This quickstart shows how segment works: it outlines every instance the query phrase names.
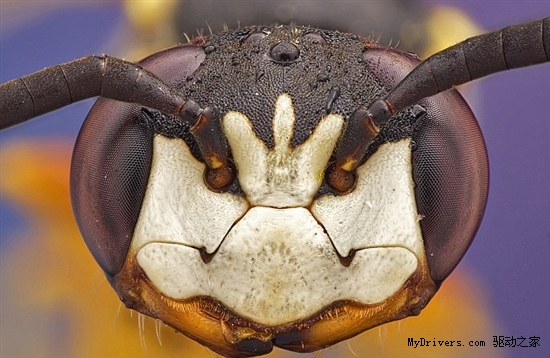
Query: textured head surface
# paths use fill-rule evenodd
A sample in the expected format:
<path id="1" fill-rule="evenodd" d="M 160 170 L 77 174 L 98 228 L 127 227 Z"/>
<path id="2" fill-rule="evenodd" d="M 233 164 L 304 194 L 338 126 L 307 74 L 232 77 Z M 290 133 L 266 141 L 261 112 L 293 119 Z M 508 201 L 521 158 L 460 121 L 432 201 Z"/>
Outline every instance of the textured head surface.
<path id="1" fill-rule="evenodd" d="M 339 342 L 377 325 L 419 313 L 468 248 L 482 216 L 486 191 L 487 166 L 483 141 L 474 117 L 458 93 L 437 96 L 420 104 L 421 111 L 407 109 L 393 117 L 374 138 L 354 173 L 355 182 L 350 192 L 339 193 L 332 189 L 325 173 L 333 163 L 344 132 L 359 142 L 364 139 L 348 130 L 351 115 L 385 93 L 419 61 L 414 55 L 378 47 L 355 35 L 294 26 L 250 27 L 198 38 L 187 44 L 152 55 L 140 63 L 205 110 L 221 143 L 237 173 L 234 180 L 223 190 L 213 191 L 204 179 L 207 171 L 201 140 L 186 121 L 138 106 L 101 100 L 90 114 L 76 147 L 73 168 L 74 176 L 72 193 L 83 236 L 123 301 L 129 307 L 159 319 L 224 355 L 259 355 L 270 351 L 274 345 L 297 351 L 312 351 Z M 144 154 L 133 181 L 122 175 L 113 163 L 133 163 L 139 148 Z M 132 215 L 123 218 L 101 210 L 106 205 L 123 205 Z M 98 137 L 129 139 L 100 142 L 97 147 L 88 145 Z M 463 213 L 459 226 L 452 217 L 458 212 Z M 469 146 L 459 145 L 466 132 Z M 453 181 L 445 177 L 453 169 Z M 447 201 L 448 194 L 459 199 Z"/>

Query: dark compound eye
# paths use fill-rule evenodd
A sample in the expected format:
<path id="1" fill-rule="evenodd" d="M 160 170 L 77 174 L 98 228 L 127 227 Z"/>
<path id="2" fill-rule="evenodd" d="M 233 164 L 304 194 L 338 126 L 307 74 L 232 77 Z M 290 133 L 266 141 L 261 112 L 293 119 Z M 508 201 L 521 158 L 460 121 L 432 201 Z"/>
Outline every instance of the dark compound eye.
<path id="1" fill-rule="evenodd" d="M 256 32 L 251 34 L 243 41 L 246 43 L 256 43 L 260 41 L 266 37 L 267 35 L 266 33 L 262 32 Z"/>
<path id="2" fill-rule="evenodd" d="M 270 51 L 270 55 L 273 60 L 277 62 L 290 62 L 294 61 L 298 59 L 300 55 L 300 51 L 294 44 L 286 42 L 281 42 L 272 47 Z"/>
<path id="3" fill-rule="evenodd" d="M 317 44 L 324 45 L 326 44 L 326 41 L 320 34 L 311 32 L 313 33 L 308 33 L 303 36 L 303 38 L 308 40 L 312 42 Z"/>

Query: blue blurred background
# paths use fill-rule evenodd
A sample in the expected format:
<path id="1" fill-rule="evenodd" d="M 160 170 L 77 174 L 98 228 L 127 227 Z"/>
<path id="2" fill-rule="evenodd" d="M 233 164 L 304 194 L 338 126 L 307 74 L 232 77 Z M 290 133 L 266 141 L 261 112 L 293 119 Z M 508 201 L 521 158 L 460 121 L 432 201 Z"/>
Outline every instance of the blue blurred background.
<path id="1" fill-rule="evenodd" d="M 182 31 L 193 35 L 197 27 L 208 28 L 204 22 L 194 23 L 203 18 L 216 29 L 225 21 L 234 28 L 238 20 L 252 16 L 255 22 L 271 21 L 271 16 L 278 16 L 286 22 L 293 20 L 307 24 L 331 26 L 381 38 L 382 43 L 413 33 L 412 39 L 400 41 L 399 48 L 427 54 L 435 41 L 434 36 L 454 28 L 449 21 L 433 21 L 435 11 L 459 11 L 482 31 L 494 30 L 512 24 L 550 15 L 550 1 L 433 1 L 377 2 L 337 2 L 342 13 L 322 13 L 316 5 L 304 18 L 290 8 L 270 12 L 263 2 L 234 2 L 234 14 L 220 8 L 222 2 L 162 2 L 171 11 L 157 18 L 150 12 L 143 18 L 132 12 L 132 2 L 112 1 L 0 1 L 0 83 L 47 67 L 87 55 L 104 53 L 133 60 L 185 40 Z M 500 335 L 520 337 L 540 336 L 540 348 L 500 348 L 498 356 L 523 357 L 550 357 L 550 65 L 546 64 L 495 75 L 468 86 L 463 90 L 480 123 L 487 143 L 491 168 L 490 196 L 484 220 L 473 244 L 459 268 L 471 272 L 486 294 L 490 309 L 489 315 L 497 322 Z M 93 101 L 87 100 L 46 115 L 29 123 L 0 132 L 0 147 L 2 151 L 15 143 L 29 143 L 46 140 L 72 144 Z M 23 245 L 33 218 L 12 200 L 2 195 L 0 199 L 0 262 L 5 262 L 14 245 Z M 1 327 L 0 344 L 5 345 L 9 327 Z M 312 3 L 296 1 L 302 12 Z M 6 295 L 5 276 L 1 277 L 2 296 Z M 492 336 L 480 337 L 492 343 Z M 361 10 L 365 5 L 377 10 Z M 458 295 L 469 295 L 470 291 L 464 290 Z M 354 7 L 359 9 L 350 13 L 344 12 Z M 238 15 L 245 7 L 249 12 Z M 341 16 L 341 22 L 330 22 Z M 4 163 L 0 161 L 1 170 L 5 171 Z M 3 316 L 7 307 L 2 305 Z"/>

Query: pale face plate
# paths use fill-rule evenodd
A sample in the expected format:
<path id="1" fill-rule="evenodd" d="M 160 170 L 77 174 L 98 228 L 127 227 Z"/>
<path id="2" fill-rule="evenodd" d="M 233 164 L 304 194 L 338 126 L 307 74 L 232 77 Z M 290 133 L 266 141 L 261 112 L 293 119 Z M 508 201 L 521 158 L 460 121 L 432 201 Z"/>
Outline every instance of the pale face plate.
<path id="1" fill-rule="evenodd" d="M 183 140 L 155 136 L 151 175 L 139 221 L 134 234 L 133 248 L 137 253 L 138 262 L 154 286 L 169 298 L 183 300 L 199 296 L 208 296 L 220 302 L 237 315 L 260 324 L 274 326 L 304 319 L 337 301 L 350 300 L 363 304 L 379 303 L 394 295 L 416 270 L 424 253 L 414 198 L 409 139 L 384 144 L 358 171 L 358 185 L 349 195 L 314 198 L 323 180 L 324 171 L 342 132 L 343 119 L 335 114 L 324 117 L 307 141 L 293 148 L 289 145 L 295 124 L 295 115 L 290 96 L 282 95 L 277 100 L 273 123 L 275 147 L 271 150 L 253 133 L 251 120 L 239 112 L 228 112 L 223 119 L 223 129 L 230 145 L 244 197 L 228 193 L 213 193 L 204 186 L 202 177 L 205 166 L 194 158 Z M 338 256 L 345 257 L 352 249 L 357 251 L 350 265 L 345 267 Z M 215 254 L 207 264 L 201 258 L 199 248 Z"/>

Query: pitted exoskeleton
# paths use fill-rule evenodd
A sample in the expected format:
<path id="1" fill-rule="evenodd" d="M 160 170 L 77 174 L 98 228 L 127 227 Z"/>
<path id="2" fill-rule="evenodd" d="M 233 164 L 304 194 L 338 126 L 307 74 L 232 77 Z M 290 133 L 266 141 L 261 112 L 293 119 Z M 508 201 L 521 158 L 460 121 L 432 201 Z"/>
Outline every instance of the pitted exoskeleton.
<path id="1" fill-rule="evenodd" d="M 87 245 L 127 307 L 158 318 L 223 355 L 255 355 L 269 352 L 273 346 L 307 352 L 333 344 L 384 322 L 419 313 L 464 255 L 479 225 L 486 202 L 488 169 L 484 144 L 475 117 L 455 90 L 434 95 L 452 86 L 500 70 L 548 61 L 549 18 L 471 39 L 422 63 L 401 83 L 401 79 L 420 62 L 413 55 L 377 46 L 355 35 L 291 26 L 274 26 L 247 28 L 195 39 L 192 43 L 160 52 L 135 65 L 105 56 L 85 58 L 1 85 L 1 125 L 5 127 L 88 96 L 102 96 L 88 116 L 75 147 L 71 176 L 73 207 Z M 480 53 L 491 53 L 501 60 L 481 63 L 474 61 Z"/>

